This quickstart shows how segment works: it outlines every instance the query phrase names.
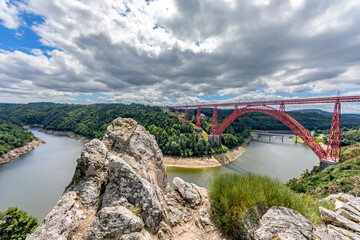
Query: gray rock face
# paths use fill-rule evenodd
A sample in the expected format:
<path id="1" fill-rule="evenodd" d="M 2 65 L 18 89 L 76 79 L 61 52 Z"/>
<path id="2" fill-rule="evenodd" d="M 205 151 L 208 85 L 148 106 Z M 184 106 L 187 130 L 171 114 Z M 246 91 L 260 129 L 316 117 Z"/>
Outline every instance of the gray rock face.
<path id="1" fill-rule="evenodd" d="M 260 220 L 260 227 L 256 230 L 255 235 L 255 239 L 263 240 L 278 239 L 313 239 L 313 232 L 315 229 L 312 223 L 300 214 L 294 210 L 283 207 L 272 207 L 266 212 Z"/>
<path id="2" fill-rule="evenodd" d="M 77 226 L 77 224 L 86 218 L 88 214 L 84 209 L 81 203 L 80 198 L 76 192 L 71 191 L 66 193 L 62 196 L 57 204 L 54 208 L 46 217 L 43 224 L 40 225 L 33 234 L 27 237 L 28 240 L 43 239 L 69 239 L 73 233 Z"/>
<path id="3" fill-rule="evenodd" d="M 162 153 L 157 144 L 155 137 L 150 134 L 140 125 L 134 119 L 124 118 L 116 118 L 108 128 L 103 140 L 104 143 L 110 151 L 122 158 L 128 163 L 129 163 L 136 172 L 151 183 L 157 185 L 162 191 L 170 191 L 165 166 L 163 162 Z"/>
<path id="4" fill-rule="evenodd" d="M 34 233 L 27 238 L 31 240 L 88 239 L 152 240 L 157 239 L 207 239 L 222 239 L 219 232 L 210 219 L 210 204 L 208 200 L 206 190 L 195 185 L 184 182 L 180 179 L 176 179 L 177 192 L 172 192 L 169 186 L 161 152 L 157 145 L 155 138 L 134 120 L 117 118 L 108 128 L 103 141 L 95 139 L 84 145 L 72 180 L 57 204 Z M 180 232 L 173 227 L 177 227 L 184 230 Z M 176 213 L 184 217 L 175 217 Z"/>
<path id="5" fill-rule="evenodd" d="M 327 224 L 327 228 L 323 229 L 317 229 L 316 233 L 317 239 L 360 239 L 360 232 L 359 234 L 360 227 L 359 222 L 360 218 L 360 199 L 350 195 L 340 193 L 338 194 L 334 194 L 324 199 L 327 200 L 335 200 L 336 212 L 331 211 L 327 209 L 320 207 L 320 210 L 323 221 Z"/>
<path id="6" fill-rule="evenodd" d="M 115 207 L 104 207 L 97 213 L 95 218 L 85 234 L 85 239 L 89 240 L 104 239 L 102 238 L 112 239 L 121 237 L 124 234 L 128 234 L 132 232 L 140 232 L 144 226 L 144 224 L 142 220 L 126 208 L 121 206 Z"/>
<path id="7" fill-rule="evenodd" d="M 322 207 L 320 207 L 320 211 L 322 218 L 325 223 L 329 223 L 334 225 L 340 227 L 352 230 L 358 232 L 360 232 L 360 225 L 356 223 L 337 213 L 329 210 Z"/>
<path id="8" fill-rule="evenodd" d="M 158 229 L 160 222 L 167 220 L 165 206 L 163 199 L 163 194 L 160 188 L 147 181 L 139 175 L 126 163 L 121 159 L 116 156 L 110 156 L 109 173 L 109 182 L 104 193 L 102 206 L 112 206 L 117 204 L 119 199 L 125 198 L 132 206 L 141 208 L 142 217 L 147 227 L 151 232 L 155 233 Z"/>
<path id="9" fill-rule="evenodd" d="M 196 184 L 188 183 L 177 177 L 175 177 L 173 181 L 173 184 L 175 192 L 178 193 L 178 199 L 180 202 L 183 201 L 187 204 L 188 204 L 193 208 L 195 208 L 195 206 L 201 205 L 203 202 L 205 198 L 206 190 L 195 185 Z"/>

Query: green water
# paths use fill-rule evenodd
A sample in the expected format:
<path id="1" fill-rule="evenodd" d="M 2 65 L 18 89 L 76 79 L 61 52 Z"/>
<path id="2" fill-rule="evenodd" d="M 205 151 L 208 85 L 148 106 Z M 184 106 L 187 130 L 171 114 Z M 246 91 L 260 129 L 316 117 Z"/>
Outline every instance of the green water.
<path id="1" fill-rule="evenodd" d="M 284 182 L 292 178 L 298 177 L 303 171 L 307 169 L 311 170 L 317 163 L 317 157 L 310 148 L 303 144 L 295 142 L 288 138 L 293 135 L 285 135 L 283 143 L 280 139 L 272 138 L 270 142 L 268 141 L 268 137 L 264 137 L 257 141 L 251 141 L 248 145 L 245 152 L 240 157 L 230 164 L 221 167 L 202 169 L 193 169 L 167 168 L 169 181 L 171 183 L 174 177 L 178 176 L 183 179 L 197 184 L 201 186 L 206 187 L 210 179 L 214 176 L 220 173 L 231 172 L 245 173 L 250 172 L 266 175 L 279 179 Z"/>
<path id="2" fill-rule="evenodd" d="M 47 215 L 57 202 L 67 184 L 69 184 L 74 173 L 76 165 L 76 160 L 80 155 L 83 144 L 80 142 L 64 136 L 56 136 L 39 132 L 38 129 L 30 129 L 35 135 L 47 143 L 39 146 L 32 151 L 14 160 L 0 166 L 0 211 L 4 211 L 10 206 L 16 206 L 26 211 L 31 215 L 38 218 L 39 222 Z"/>

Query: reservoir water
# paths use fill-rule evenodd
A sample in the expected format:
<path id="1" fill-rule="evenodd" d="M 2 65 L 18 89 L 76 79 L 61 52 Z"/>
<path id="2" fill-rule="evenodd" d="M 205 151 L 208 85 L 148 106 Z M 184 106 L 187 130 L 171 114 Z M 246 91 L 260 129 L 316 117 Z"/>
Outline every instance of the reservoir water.
<path id="1" fill-rule="evenodd" d="M 6 164 L 0 165 L 0 211 L 4 211 L 10 206 L 16 206 L 26 211 L 30 214 L 38 218 L 39 222 L 46 216 L 57 202 L 67 184 L 71 181 L 76 165 L 76 160 L 80 155 L 83 144 L 68 137 L 45 134 L 38 131 L 38 129 L 31 129 L 35 136 L 39 137 L 46 142 L 23 156 Z M 295 144 L 287 135 L 284 139 L 283 143 L 278 139 L 272 139 L 270 143 L 266 138 L 259 141 L 251 141 L 247 147 L 246 151 L 234 162 L 224 166 L 215 168 L 193 169 L 167 168 L 169 181 L 171 185 L 174 177 L 178 176 L 185 180 L 199 185 L 205 187 L 212 177 L 220 173 L 229 172 L 237 172 L 241 173 L 252 172 L 268 175 L 279 179 L 284 182 L 291 178 L 298 177 L 303 171 L 307 169 L 311 170 L 313 166 L 317 164 L 317 157 L 308 147 L 301 143 Z"/>
<path id="2" fill-rule="evenodd" d="M 39 224 L 50 211 L 54 207 L 65 188 L 70 182 L 76 166 L 76 160 L 80 155 L 83 143 L 64 136 L 56 136 L 39 132 L 38 129 L 31 129 L 35 136 L 47 142 L 39 146 L 32 151 L 14 160 L 0 166 L 0 211 L 4 211 L 10 206 L 19 207 L 38 219 Z"/>
<path id="3" fill-rule="evenodd" d="M 203 187 L 206 187 L 210 179 L 214 176 L 221 173 L 232 172 L 246 173 L 251 172 L 270 176 L 274 178 L 277 178 L 284 182 L 292 178 L 299 177 L 301 173 L 307 169 L 312 170 L 313 166 L 317 165 L 318 158 L 312 150 L 304 144 L 296 143 L 290 139 L 291 134 L 284 134 L 284 141 L 272 137 L 270 143 L 267 137 L 263 137 L 258 140 L 253 140 L 248 144 L 244 153 L 232 163 L 220 167 L 214 168 L 191 169 L 175 168 L 167 168 L 169 182 L 172 186 L 172 181 L 174 177 L 179 176 L 179 177 Z"/>

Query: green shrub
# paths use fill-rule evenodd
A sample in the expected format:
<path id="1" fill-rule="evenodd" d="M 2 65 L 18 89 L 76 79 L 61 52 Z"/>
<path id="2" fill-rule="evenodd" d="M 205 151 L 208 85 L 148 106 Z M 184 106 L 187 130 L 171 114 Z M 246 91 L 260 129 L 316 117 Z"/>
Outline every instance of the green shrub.
<path id="1" fill-rule="evenodd" d="M 0 212 L 0 240 L 22 240 L 35 231 L 35 230 L 38 225 L 37 219 L 31 216 L 29 216 L 26 212 L 15 207 L 9 207 L 7 211 L 3 212 Z"/>
<path id="2" fill-rule="evenodd" d="M 292 185 L 291 184 L 291 189 L 299 193 L 306 193 L 306 192 L 308 189 L 307 185 L 302 183 L 297 183 Z"/>
<path id="3" fill-rule="evenodd" d="M 319 179 L 319 176 L 315 175 L 311 176 L 309 178 L 310 181 L 315 181 Z"/>
<path id="4" fill-rule="evenodd" d="M 313 202 L 312 198 L 308 196 L 295 193 L 278 180 L 274 180 L 269 177 L 250 174 L 246 175 L 232 174 L 222 174 L 213 178 L 208 187 L 212 210 L 212 218 L 225 234 L 238 238 L 244 233 L 243 227 L 244 219 L 250 216 L 257 216 L 253 213 L 265 211 L 273 206 L 281 206 L 290 208 L 297 211 L 316 224 L 320 224 L 322 222 L 317 204 Z M 298 186 L 301 188 L 305 186 Z"/>
<path id="5" fill-rule="evenodd" d="M 324 201 L 320 201 L 319 200 L 318 205 L 332 211 L 335 211 L 335 202 L 334 200 L 326 201 L 322 200 Z"/>
<path id="6" fill-rule="evenodd" d="M 346 180 L 342 180 L 341 182 L 340 180 L 340 184 L 342 191 L 347 192 L 348 192 L 354 189 L 354 185 L 350 182 Z"/>
<path id="7" fill-rule="evenodd" d="M 348 165 L 341 166 L 339 169 L 340 170 L 351 170 L 352 169 L 352 165 L 348 164 Z"/>

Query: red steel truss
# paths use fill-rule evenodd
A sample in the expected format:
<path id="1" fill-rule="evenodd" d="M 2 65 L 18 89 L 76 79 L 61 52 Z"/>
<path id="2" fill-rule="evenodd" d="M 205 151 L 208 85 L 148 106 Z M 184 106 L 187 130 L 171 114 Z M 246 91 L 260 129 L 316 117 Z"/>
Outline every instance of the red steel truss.
<path id="1" fill-rule="evenodd" d="M 210 134 L 212 134 L 217 130 L 218 126 L 218 114 L 217 107 L 214 107 L 212 119 L 211 130 L 210 129 Z"/>
<path id="2" fill-rule="evenodd" d="M 331 127 L 328 144 L 327 151 L 327 160 L 331 161 L 336 162 L 340 159 L 341 145 L 341 106 L 339 101 L 335 103 Z"/>
<path id="3" fill-rule="evenodd" d="M 244 114 L 252 112 L 261 112 L 273 116 L 285 124 L 307 144 L 321 160 L 326 160 L 336 162 L 340 159 L 341 143 L 341 102 L 360 102 L 360 96 L 344 96 L 340 97 L 339 95 L 335 97 L 311 98 L 301 99 L 275 100 L 267 101 L 259 101 L 245 102 L 229 103 L 207 104 L 180 106 L 173 106 L 168 108 L 175 108 L 175 115 L 178 116 L 178 108 L 185 108 L 184 122 L 189 122 L 188 112 L 188 108 L 197 108 L 196 126 L 201 129 L 201 108 L 203 107 L 214 108 L 210 135 L 221 135 L 231 123 Z M 315 104 L 318 103 L 335 103 L 335 104 L 328 145 L 326 152 L 308 131 L 299 123 L 294 119 L 285 113 L 285 104 Z M 224 120 L 220 126 L 218 124 L 218 107 L 234 107 L 234 112 Z M 278 110 L 268 105 L 279 105 L 279 110 Z M 245 106 L 239 109 L 238 106 Z"/>
<path id="4" fill-rule="evenodd" d="M 178 109 L 179 108 L 175 108 L 175 116 L 179 117 L 177 116 L 179 116 Z"/>
<path id="5" fill-rule="evenodd" d="M 360 96 L 342 96 L 340 97 L 331 97 L 315 98 L 295 99 L 281 100 L 259 101 L 246 102 L 228 103 L 220 103 L 193 105 L 175 106 L 171 106 L 168 108 L 187 108 L 185 107 L 192 108 L 199 108 L 197 107 L 204 108 L 223 107 L 233 107 L 237 105 L 238 106 L 246 106 L 273 105 L 281 105 L 282 103 L 287 105 L 288 104 L 306 104 L 329 103 L 336 103 L 338 100 L 340 103 L 345 102 L 360 102 Z"/>
<path id="6" fill-rule="evenodd" d="M 284 100 L 280 105 L 279 110 L 283 112 L 285 112 L 285 107 Z"/>
<path id="7" fill-rule="evenodd" d="M 199 106 L 197 110 L 196 124 L 197 128 L 201 128 L 201 110 Z"/>
<path id="8" fill-rule="evenodd" d="M 229 125 L 239 117 L 245 114 L 253 112 L 259 112 L 267 114 L 274 117 L 282 122 L 287 126 L 305 142 L 314 152 L 320 159 L 326 159 L 327 155 L 325 151 L 309 132 L 298 122 L 290 116 L 283 111 L 278 110 L 272 107 L 266 106 L 249 106 L 239 109 L 235 108 L 233 113 L 226 118 L 213 134 L 214 135 L 221 135 L 226 129 Z"/>
<path id="9" fill-rule="evenodd" d="M 189 122 L 188 108 L 185 108 L 184 122 Z"/>

